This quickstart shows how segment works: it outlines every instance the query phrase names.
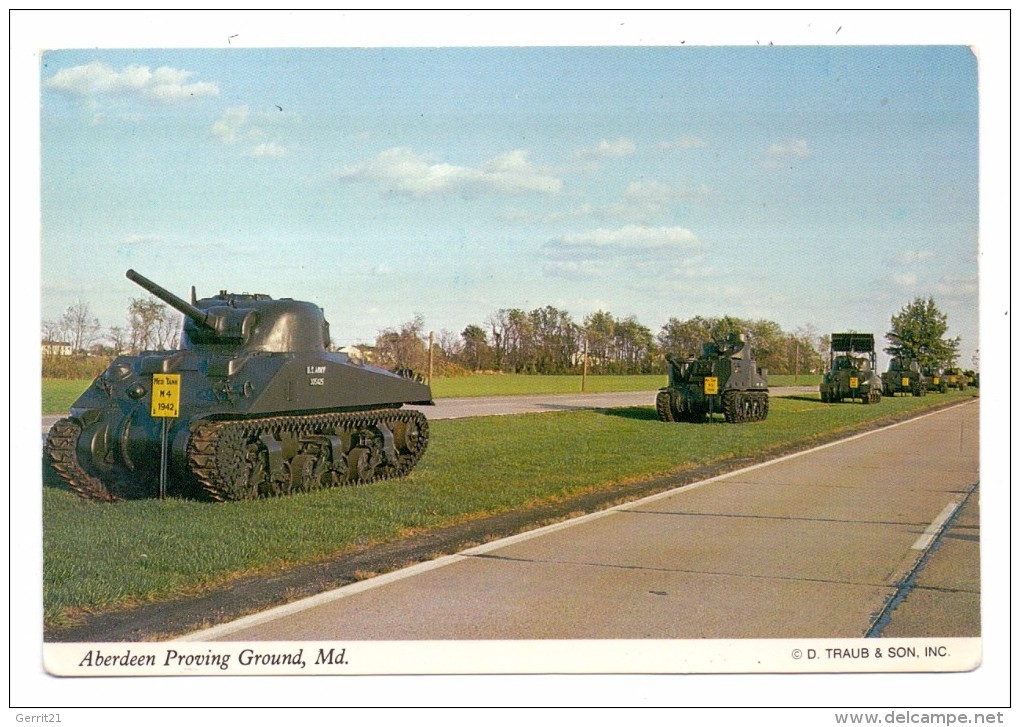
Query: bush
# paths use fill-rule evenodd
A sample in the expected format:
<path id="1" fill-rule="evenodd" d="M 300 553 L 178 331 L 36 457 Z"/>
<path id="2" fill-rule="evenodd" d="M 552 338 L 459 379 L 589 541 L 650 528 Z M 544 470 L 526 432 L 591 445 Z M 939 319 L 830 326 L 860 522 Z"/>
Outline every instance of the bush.
<path id="1" fill-rule="evenodd" d="M 65 379 L 94 379 L 108 367 L 112 360 L 111 358 L 98 356 L 42 356 L 42 378 Z"/>

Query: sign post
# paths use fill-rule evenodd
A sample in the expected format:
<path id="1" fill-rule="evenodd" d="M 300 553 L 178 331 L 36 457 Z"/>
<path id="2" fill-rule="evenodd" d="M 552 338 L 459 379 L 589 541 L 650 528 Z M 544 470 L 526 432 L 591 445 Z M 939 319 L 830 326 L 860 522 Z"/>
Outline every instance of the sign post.
<path id="1" fill-rule="evenodd" d="M 718 394 L 718 377 L 712 376 L 706 376 L 704 379 L 704 392 L 709 404 L 709 419 L 711 420 L 714 412 L 713 411 L 714 396 Z"/>
<path id="2" fill-rule="evenodd" d="M 179 416 L 180 392 L 180 374 L 153 374 L 152 381 L 152 396 L 150 413 L 152 417 L 162 419 L 159 491 L 159 499 L 165 499 L 166 491 L 168 448 L 168 437 L 170 425 L 170 420 Z"/>

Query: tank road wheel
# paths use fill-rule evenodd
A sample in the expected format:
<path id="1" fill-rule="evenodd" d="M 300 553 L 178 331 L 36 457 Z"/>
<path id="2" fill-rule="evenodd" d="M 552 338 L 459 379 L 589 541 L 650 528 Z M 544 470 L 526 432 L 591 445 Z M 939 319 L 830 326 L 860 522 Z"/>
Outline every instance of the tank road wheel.
<path id="1" fill-rule="evenodd" d="M 397 421 L 392 427 L 395 448 L 403 452 L 416 452 L 419 448 L 426 437 L 428 433 L 423 432 L 423 423 L 419 423 L 416 418 L 411 418 L 405 421 Z"/>
<path id="2" fill-rule="evenodd" d="M 357 483 L 362 483 L 370 481 L 374 477 L 375 471 L 375 466 L 372 460 L 371 451 L 366 447 L 355 447 L 347 454 L 348 468 L 348 476 L 351 481 Z"/>
<path id="3" fill-rule="evenodd" d="M 297 454 L 290 462 L 291 478 L 291 492 L 309 492 L 323 488 L 323 478 L 328 470 L 323 458 L 316 454 Z"/>
<path id="4" fill-rule="evenodd" d="M 427 419 L 420 412 L 384 410 L 268 417 L 238 421 L 201 421 L 193 424 L 187 450 L 189 470 L 210 498 L 221 501 L 268 497 L 406 475 L 424 454 L 428 443 Z"/>

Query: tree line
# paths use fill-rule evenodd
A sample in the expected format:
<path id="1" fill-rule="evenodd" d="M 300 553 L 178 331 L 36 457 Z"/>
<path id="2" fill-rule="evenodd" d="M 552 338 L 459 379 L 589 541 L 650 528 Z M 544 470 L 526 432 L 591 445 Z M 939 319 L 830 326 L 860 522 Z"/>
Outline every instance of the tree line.
<path id="1" fill-rule="evenodd" d="M 776 321 L 733 317 L 671 317 L 656 333 L 632 316 L 618 317 L 602 309 L 577 321 L 565 310 L 547 306 L 527 311 L 518 308 L 498 309 L 481 322 L 468 325 L 458 334 L 443 330 L 437 337 L 426 330 L 424 317 L 419 314 L 399 326 L 380 330 L 374 342 L 356 345 L 362 355 L 374 364 L 393 369 L 408 369 L 423 373 L 430 369 L 436 375 L 481 372 L 544 374 L 647 374 L 664 372 L 665 356 L 696 357 L 704 343 L 723 339 L 732 332 L 746 335 L 757 364 L 773 374 L 821 373 L 829 359 L 829 334 L 821 335 L 809 324 L 786 332 Z M 43 340 L 66 342 L 75 354 L 109 357 L 149 350 L 168 350 L 177 347 L 183 317 L 154 297 L 131 298 L 124 324 L 103 328 L 86 303 L 78 299 L 60 318 L 43 322 Z M 924 366 L 947 367 L 956 365 L 960 338 L 947 339 L 948 320 L 931 299 L 917 298 L 892 317 L 886 353 L 916 359 Z"/>
<path id="2" fill-rule="evenodd" d="M 578 374 L 585 370 L 592 374 L 644 374 L 664 372 L 666 354 L 682 357 L 697 356 L 705 342 L 722 340 L 728 333 L 745 333 L 759 365 L 776 374 L 818 373 L 827 359 L 828 336 L 821 336 L 809 325 L 787 333 L 775 321 L 743 319 L 731 316 L 715 317 L 670 318 L 657 333 L 631 316 L 619 317 L 601 309 L 578 322 L 566 311 L 549 306 L 528 311 L 520 309 L 500 309 L 488 317 L 484 324 L 469 324 L 457 337 L 444 330 L 432 347 L 432 370 L 444 373 L 492 371 L 506 373 L 545 374 Z M 401 326 L 381 332 L 372 351 L 380 365 L 423 371 L 428 365 L 428 346 L 425 340 L 423 318 L 418 316 Z"/>
<path id="3" fill-rule="evenodd" d="M 183 318 L 176 312 L 154 297 L 130 298 L 125 325 L 113 325 L 104 329 L 92 312 L 88 303 L 79 299 L 69 306 L 59 318 L 42 321 L 42 335 L 45 343 L 66 343 L 72 355 L 114 356 L 123 353 L 137 353 L 144 350 L 168 350 L 177 347 Z"/>

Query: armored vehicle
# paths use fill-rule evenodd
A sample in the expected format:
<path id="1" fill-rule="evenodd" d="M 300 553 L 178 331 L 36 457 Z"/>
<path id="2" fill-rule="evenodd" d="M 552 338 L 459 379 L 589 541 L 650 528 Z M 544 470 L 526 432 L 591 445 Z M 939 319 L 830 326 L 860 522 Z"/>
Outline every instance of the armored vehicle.
<path id="1" fill-rule="evenodd" d="M 821 400 L 827 403 L 859 398 L 863 404 L 879 403 L 882 395 L 882 381 L 877 371 L 874 335 L 869 333 L 834 333 L 831 337 L 829 371 L 825 373 L 819 388 Z"/>
<path id="2" fill-rule="evenodd" d="M 150 351 L 116 358 L 71 407 L 70 415 L 51 427 L 44 452 L 49 465 L 82 498 L 103 501 L 170 495 L 225 500 L 252 499 L 406 475 L 422 456 L 428 441 L 428 422 L 420 411 L 402 408 L 404 404 L 432 404 L 429 386 L 376 367 L 354 363 L 346 354 L 329 351 L 329 329 L 322 310 L 313 303 L 259 294 L 220 293 L 212 297 L 186 302 L 130 269 L 127 277 L 184 315 L 179 351 Z"/>
<path id="3" fill-rule="evenodd" d="M 757 366 L 752 356 L 750 347 L 742 335 L 731 334 L 722 342 L 705 343 L 698 358 L 682 359 L 666 356 L 669 367 L 667 387 L 659 390 L 656 400 L 657 413 L 660 419 L 667 422 L 681 421 L 692 422 L 703 421 L 707 414 L 722 413 L 728 422 L 747 422 L 765 420 L 769 410 L 767 372 Z"/>
<path id="4" fill-rule="evenodd" d="M 947 393 L 948 389 L 948 379 L 942 369 L 938 367 L 922 367 L 922 374 L 926 380 L 926 386 L 928 391 L 936 391 L 940 393 Z"/>
<path id="5" fill-rule="evenodd" d="M 908 393 L 914 396 L 923 396 L 927 394 L 927 379 L 922 373 L 919 363 L 915 360 L 910 360 L 900 357 L 895 357 L 890 360 L 889 369 L 882 374 L 883 391 L 886 396 L 892 396 L 902 393 Z"/>
<path id="6" fill-rule="evenodd" d="M 956 367 L 949 367 L 942 372 L 945 379 L 946 386 L 950 389 L 964 390 L 967 385 L 967 377 L 962 370 Z"/>

